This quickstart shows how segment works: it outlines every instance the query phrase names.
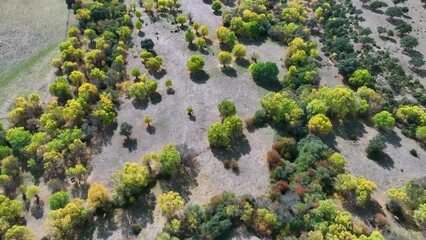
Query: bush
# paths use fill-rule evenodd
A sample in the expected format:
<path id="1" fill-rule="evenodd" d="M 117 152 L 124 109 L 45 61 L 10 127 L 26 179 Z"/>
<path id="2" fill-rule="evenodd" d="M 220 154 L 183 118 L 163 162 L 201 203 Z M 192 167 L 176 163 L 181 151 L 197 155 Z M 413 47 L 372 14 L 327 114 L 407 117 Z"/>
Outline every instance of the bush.
<path id="1" fill-rule="evenodd" d="M 253 78 L 255 81 L 264 82 L 276 82 L 279 72 L 278 68 L 276 64 L 271 62 L 258 62 L 260 63 L 255 63 L 250 66 L 249 69 L 251 73 Z"/>
<path id="2" fill-rule="evenodd" d="M 142 228 L 140 224 L 135 224 L 132 226 L 132 230 L 133 234 L 138 235 L 142 230 Z"/>
<path id="3" fill-rule="evenodd" d="M 377 160 L 383 153 L 383 150 L 386 149 L 385 139 L 383 136 L 379 135 L 378 135 L 374 137 L 369 141 L 369 144 L 366 149 L 367 157 L 371 159 Z"/>
<path id="4" fill-rule="evenodd" d="M 55 192 L 57 193 L 52 194 L 50 198 L 49 199 L 49 206 L 51 210 L 57 210 L 57 209 L 65 207 L 69 202 L 70 198 L 68 193 L 64 192 Z"/>

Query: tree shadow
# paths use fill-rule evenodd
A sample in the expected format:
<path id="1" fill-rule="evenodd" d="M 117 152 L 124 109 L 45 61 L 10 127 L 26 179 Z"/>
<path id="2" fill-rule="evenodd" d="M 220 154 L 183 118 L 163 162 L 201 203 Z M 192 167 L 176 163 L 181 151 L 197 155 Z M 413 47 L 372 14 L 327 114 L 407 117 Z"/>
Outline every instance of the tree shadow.
<path id="1" fill-rule="evenodd" d="M 140 37 L 144 37 L 145 35 L 145 33 L 141 31 L 139 31 L 137 35 Z"/>
<path id="2" fill-rule="evenodd" d="M 195 122 L 196 120 L 196 116 L 192 115 L 190 116 L 189 117 L 190 121 L 191 121 Z"/>
<path id="3" fill-rule="evenodd" d="M 414 50 L 402 51 L 407 55 L 412 58 L 423 58 L 423 54 L 422 53 L 418 51 L 413 49 Z"/>
<path id="4" fill-rule="evenodd" d="M 218 10 L 220 11 L 213 11 L 213 14 L 216 16 L 221 16 L 222 15 L 222 11 Z"/>
<path id="5" fill-rule="evenodd" d="M 187 46 L 189 50 L 194 52 L 198 50 L 198 48 L 195 44 L 191 43 L 189 44 L 187 45 L 189 46 Z"/>
<path id="6" fill-rule="evenodd" d="M 94 226 L 96 226 L 98 230 L 98 235 L 96 236 L 100 239 L 108 239 L 118 228 L 118 227 L 115 221 L 114 216 L 113 214 L 107 214 L 106 217 L 97 216 L 94 222 L 95 222 Z"/>
<path id="7" fill-rule="evenodd" d="M 229 77 L 234 78 L 236 78 L 238 75 L 235 69 L 229 66 L 226 66 L 221 68 L 222 73 Z"/>
<path id="8" fill-rule="evenodd" d="M 255 39 L 249 39 L 245 38 L 239 39 L 240 43 L 244 45 L 249 45 L 260 46 L 266 42 L 267 38 L 268 37 L 263 36 Z"/>
<path id="9" fill-rule="evenodd" d="M 128 149 L 129 152 L 133 152 L 133 151 L 137 150 L 137 139 L 131 138 L 126 138 L 123 143 L 123 147 Z"/>
<path id="10" fill-rule="evenodd" d="M 156 92 L 152 93 L 149 97 L 149 98 L 152 104 L 156 105 L 157 104 L 161 102 L 162 101 L 162 97 L 161 94 L 157 93 L 159 92 Z"/>
<path id="11" fill-rule="evenodd" d="M 155 208 L 156 203 L 156 199 L 153 193 L 145 193 L 138 199 L 129 207 L 123 210 L 121 222 L 122 228 L 122 234 L 125 236 L 134 236 L 132 229 L 133 225 L 140 224 L 142 228 L 146 227 L 148 223 L 153 223 L 153 212 Z"/>
<path id="12" fill-rule="evenodd" d="M 114 134 L 114 131 L 117 129 L 118 125 L 116 121 L 114 121 L 114 122 L 105 128 L 101 131 L 96 131 L 95 130 L 93 139 L 91 142 L 91 148 L 93 149 L 94 153 L 101 153 L 102 151 L 102 146 L 106 146 L 111 144 L 111 139 Z M 88 128 L 91 127 L 95 127 L 93 126 L 87 126 Z"/>
<path id="13" fill-rule="evenodd" d="M 391 24 L 395 26 L 397 26 L 405 22 L 401 19 L 397 19 L 387 18 L 386 20 Z"/>
<path id="14" fill-rule="evenodd" d="M 226 149 L 222 148 L 213 148 L 212 146 L 211 150 L 214 156 L 218 159 L 222 161 L 225 160 L 229 160 L 233 159 L 237 160 L 241 158 L 242 156 L 250 153 L 251 152 L 251 148 L 249 142 L 245 136 L 244 134 L 239 138 L 235 139 L 230 147 Z"/>
<path id="15" fill-rule="evenodd" d="M 154 78 L 158 80 L 164 77 L 167 73 L 168 72 L 164 69 L 159 70 L 161 71 L 151 72 L 151 74 Z"/>
<path id="16" fill-rule="evenodd" d="M 388 170 L 395 168 L 394 167 L 394 162 L 393 160 L 387 153 L 383 152 L 381 153 L 379 153 L 379 155 L 371 160 L 375 161 L 379 166 Z"/>
<path id="17" fill-rule="evenodd" d="M 360 119 L 352 119 L 349 121 L 345 121 L 341 124 L 337 123 L 333 124 L 333 129 L 337 136 L 339 136 L 346 140 L 350 140 L 355 141 L 361 138 L 366 132 L 365 127 L 363 123 Z"/>
<path id="18" fill-rule="evenodd" d="M 258 86 L 263 88 L 269 91 L 276 92 L 278 92 L 282 90 L 282 86 L 278 79 L 273 80 L 275 81 L 264 81 L 254 80 L 254 81 Z"/>
<path id="19" fill-rule="evenodd" d="M 186 202 L 190 201 L 191 189 L 192 189 L 198 186 L 196 179 L 200 170 L 200 166 L 197 160 L 199 153 L 194 150 L 195 149 L 190 148 L 185 144 L 176 146 L 181 155 L 182 165 L 181 169 L 176 175 L 172 176 L 172 180 L 166 179 L 160 181 L 161 186 L 164 191 L 174 191 L 178 192 L 181 197 L 185 199 Z"/>
<path id="20" fill-rule="evenodd" d="M 150 126 L 147 127 L 146 130 L 150 135 L 152 135 L 156 133 L 156 128 L 155 127 L 150 125 Z"/>
<path id="21" fill-rule="evenodd" d="M 232 46 L 230 46 L 230 45 L 226 43 L 220 42 L 219 45 L 220 49 L 223 51 L 231 52 L 232 50 Z"/>
<path id="22" fill-rule="evenodd" d="M 401 142 L 401 138 L 399 137 L 395 131 L 391 130 L 389 131 L 381 131 L 382 134 L 381 135 L 385 137 L 387 143 L 389 143 L 396 147 L 400 147 L 402 146 L 400 142 Z"/>
<path id="23" fill-rule="evenodd" d="M 426 70 L 422 69 L 412 68 L 412 71 L 418 75 L 420 77 L 425 78 L 426 76 Z"/>
<path id="24" fill-rule="evenodd" d="M 250 61 L 244 58 L 237 58 L 235 61 L 235 63 L 239 66 L 244 68 L 248 68 L 250 65 Z"/>
<path id="25" fill-rule="evenodd" d="M 394 39 L 390 37 L 384 36 L 379 36 L 380 39 L 384 41 L 389 41 L 393 43 L 397 43 L 398 42 Z"/>
<path id="26" fill-rule="evenodd" d="M 145 110 L 148 106 L 148 101 L 146 99 L 140 100 L 136 100 L 136 99 L 132 101 L 132 105 L 133 105 L 135 109 L 141 110 Z"/>
<path id="27" fill-rule="evenodd" d="M 202 70 L 196 73 L 190 73 L 190 79 L 194 82 L 200 84 L 206 83 L 207 79 L 208 81 L 210 77 L 204 70 Z"/>
<path id="28" fill-rule="evenodd" d="M 72 187 L 71 194 L 75 197 L 81 198 L 83 199 L 87 199 L 88 194 L 89 184 L 85 183 L 82 184 L 77 186 L 73 188 Z"/>
<path id="29" fill-rule="evenodd" d="M 170 95 L 174 95 L 175 94 L 175 90 L 173 88 L 169 88 L 168 90 L 167 88 L 167 94 Z"/>
<path id="30" fill-rule="evenodd" d="M 382 207 L 375 199 L 371 198 L 365 202 L 362 206 L 356 205 L 356 201 L 353 199 L 349 199 L 345 201 L 343 201 L 343 207 L 353 214 L 357 216 L 365 222 L 363 223 L 369 224 L 367 225 L 372 225 L 372 223 L 376 214 L 382 214 L 386 216 L 386 215 Z"/>
<path id="31" fill-rule="evenodd" d="M 32 215 L 35 219 L 39 219 L 43 217 L 44 215 L 44 203 L 41 199 L 39 203 L 40 204 L 33 204 L 30 208 L 31 213 Z"/>

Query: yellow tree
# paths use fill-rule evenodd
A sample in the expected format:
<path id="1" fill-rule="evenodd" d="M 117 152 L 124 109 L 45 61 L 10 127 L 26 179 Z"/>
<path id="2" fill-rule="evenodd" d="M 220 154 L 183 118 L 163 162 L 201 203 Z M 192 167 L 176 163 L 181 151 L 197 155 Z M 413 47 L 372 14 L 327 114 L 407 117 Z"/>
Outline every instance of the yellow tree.
<path id="1" fill-rule="evenodd" d="M 162 210 L 167 216 L 169 218 L 171 217 L 179 211 L 183 209 L 184 205 L 184 201 L 182 197 L 176 192 L 170 191 L 159 196 L 157 200 Z"/>

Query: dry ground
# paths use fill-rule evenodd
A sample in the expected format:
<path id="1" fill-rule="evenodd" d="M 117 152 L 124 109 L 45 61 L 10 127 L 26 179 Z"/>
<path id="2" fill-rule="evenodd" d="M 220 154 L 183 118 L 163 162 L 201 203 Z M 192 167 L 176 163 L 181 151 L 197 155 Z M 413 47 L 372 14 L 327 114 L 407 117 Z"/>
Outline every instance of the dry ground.
<path id="1" fill-rule="evenodd" d="M 177 25 L 172 25 L 164 19 L 153 23 L 144 15 L 143 20 L 149 24 L 142 29 L 143 34 L 139 34 L 136 29 L 133 37 L 134 49 L 129 51 L 128 62 L 128 71 L 136 67 L 147 73 L 138 56 L 140 52 L 140 39 L 151 38 L 155 44 L 154 50 L 164 58 L 164 72 L 153 75 L 159 82 L 158 94 L 147 105 L 134 103 L 129 99 L 123 99 L 118 116 L 118 125 L 125 121 L 133 125 L 132 143 L 128 142 L 124 143 L 125 138 L 118 134 L 118 127 L 105 144 L 100 153 L 94 156 L 92 173 L 89 182 L 99 181 L 112 188 L 111 175 L 126 162 L 140 161 L 141 156 L 152 151 L 159 151 L 164 144 L 174 141 L 183 154 L 185 176 L 160 181 L 152 191 L 153 196 L 168 190 L 178 191 L 189 203 L 204 204 L 213 196 L 227 190 L 240 194 L 250 193 L 256 196 L 266 194 L 269 188 L 269 174 L 264 155 L 274 141 L 274 131 L 270 128 L 263 128 L 251 133 L 244 130 L 244 138 L 235 143 L 236 147 L 226 151 L 211 150 L 207 140 L 207 131 L 211 124 L 220 120 L 217 104 L 226 99 L 236 103 L 238 115 L 244 119 L 253 116 L 255 111 L 260 107 L 259 100 L 267 91 L 253 82 L 247 69 L 249 62 L 239 64 L 233 63 L 226 69 L 221 69 L 216 59 L 217 54 L 220 50 L 214 31 L 221 23 L 221 17 L 213 14 L 209 6 L 200 1 L 182 1 L 182 10 L 186 12 L 193 11 L 194 21 L 209 25 L 212 42 L 204 52 L 189 49 L 183 37 L 183 30 L 176 33 L 170 31 L 177 29 Z M 132 216 L 126 224 L 122 224 L 107 238 L 115 239 L 119 236 L 129 236 L 130 223 L 142 223 L 144 229 L 139 239 L 153 239 L 162 229 L 164 222 L 155 203 L 143 214 L 139 210 L 127 212 Z M 260 43 L 254 42 L 245 42 L 248 48 L 248 55 L 254 51 L 259 52 L 263 60 L 272 61 L 280 65 L 281 59 L 285 55 L 284 48 L 270 41 Z M 206 60 L 205 77 L 191 78 L 186 70 L 185 64 L 192 54 L 201 54 Z M 241 170 L 237 173 L 223 167 L 222 159 L 237 159 Z M 148 131 L 143 123 L 143 118 L 146 114 L 154 118 L 154 130 Z M 163 83 L 169 78 L 173 80 L 174 94 L 168 94 Z M 190 120 L 185 111 L 189 105 L 195 109 L 195 120 Z M 280 66 L 280 79 L 284 74 L 284 70 Z M 118 218 L 122 223 L 125 216 L 121 214 Z"/>
<path id="2" fill-rule="evenodd" d="M 25 95 L 32 92 L 37 92 L 43 95 L 47 90 L 48 84 L 54 77 L 51 73 L 50 61 L 53 57 L 57 57 L 59 53 L 56 46 L 62 41 L 66 39 L 67 23 L 73 24 L 73 13 L 69 18 L 69 12 L 66 7 L 65 1 L 51 0 L 39 0 L 35 3 L 30 1 L 22 0 L 1 0 L 0 18 L 0 119 L 4 119 L 7 113 L 7 109 L 17 96 Z"/>
<path id="3" fill-rule="evenodd" d="M 386 7 L 382 8 L 383 12 L 373 12 L 365 6 L 363 6 L 361 0 L 353 0 L 353 5 L 364 12 L 360 15 L 366 20 L 359 23 L 363 27 L 370 27 L 373 33 L 371 35 L 379 46 L 383 49 L 387 49 L 391 54 L 391 56 L 399 59 L 402 66 L 407 72 L 409 74 L 413 75 L 415 79 L 419 79 L 422 84 L 426 86 L 426 72 L 425 67 L 416 72 L 411 69 L 408 63 L 411 57 L 400 48 L 400 39 L 397 35 L 397 31 L 395 31 L 395 26 L 388 21 L 388 17 L 383 13 L 386 9 Z M 402 6 L 407 6 L 409 10 L 408 14 L 400 19 L 412 25 L 414 31 L 409 34 L 415 37 L 419 40 L 419 45 L 415 48 L 416 52 L 411 53 L 411 55 L 416 54 L 420 54 L 424 55 L 426 52 L 426 42 L 423 40 L 426 39 L 426 27 L 425 9 L 420 1 L 416 0 L 409 0 Z M 392 39 L 380 38 L 377 31 L 377 26 L 382 26 L 388 29 L 394 30 L 395 35 Z M 390 6 L 394 5 L 391 0 L 380 0 Z"/>

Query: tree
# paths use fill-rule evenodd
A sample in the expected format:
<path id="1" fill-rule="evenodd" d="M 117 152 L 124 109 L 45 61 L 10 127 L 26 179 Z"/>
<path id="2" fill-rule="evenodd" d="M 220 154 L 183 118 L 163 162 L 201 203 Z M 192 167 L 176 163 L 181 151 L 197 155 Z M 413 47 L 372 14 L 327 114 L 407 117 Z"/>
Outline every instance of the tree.
<path id="1" fill-rule="evenodd" d="M 158 56 L 154 57 L 150 57 L 145 63 L 146 66 L 149 71 L 151 71 L 155 72 L 161 69 L 161 68 L 163 61 L 162 57 L 161 56 Z"/>
<path id="2" fill-rule="evenodd" d="M 250 65 L 249 69 L 251 73 L 253 78 L 255 81 L 266 82 L 275 82 L 279 73 L 279 72 L 278 68 L 276 64 L 271 62 L 259 62 L 251 65 Z"/>
<path id="3" fill-rule="evenodd" d="M 145 39 L 141 41 L 141 48 L 148 50 L 152 50 L 153 49 L 155 45 L 153 41 L 151 40 L 153 39 Z"/>
<path id="4" fill-rule="evenodd" d="M 201 35 L 204 39 L 207 35 L 208 37 L 209 31 L 209 29 L 207 25 L 201 25 L 199 29 L 200 36 Z"/>
<path id="5" fill-rule="evenodd" d="M 132 128 L 134 127 L 126 122 L 123 122 L 120 126 L 120 130 L 119 134 L 123 136 L 126 136 L 128 139 L 132 132 Z"/>
<path id="6" fill-rule="evenodd" d="M 418 126 L 416 130 L 416 134 L 415 134 L 417 139 L 418 139 L 424 143 L 426 143 L 426 126 Z"/>
<path id="7" fill-rule="evenodd" d="M 142 14 L 142 12 L 138 10 L 137 11 L 136 9 L 135 14 L 137 18 L 141 18 Z"/>
<path id="8" fill-rule="evenodd" d="M 136 79 L 141 75 L 140 70 L 137 68 L 133 68 L 131 72 L 132 76 L 136 77 L 134 78 Z"/>
<path id="9" fill-rule="evenodd" d="M 222 51 L 218 54 L 217 58 L 219 62 L 224 66 L 222 67 L 226 67 L 226 65 L 231 63 L 232 61 L 232 56 L 229 52 L 223 51 Z"/>
<path id="10" fill-rule="evenodd" d="M 366 149 L 367 157 L 371 159 L 377 159 L 383 154 L 383 150 L 386 149 L 387 145 L 385 143 L 385 139 L 383 136 L 379 135 L 377 135 L 370 140 L 368 145 Z"/>
<path id="11" fill-rule="evenodd" d="M 182 25 L 180 26 L 183 27 L 183 25 L 187 20 L 186 16 L 182 15 L 179 15 L 177 18 L 177 22 Z"/>
<path id="12" fill-rule="evenodd" d="M 69 86 L 68 82 L 64 77 L 60 77 L 52 83 L 49 87 L 49 93 L 56 97 L 57 97 L 61 100 L 65 100 L 69 95 Z"/>
<path id="13" fill-rule="evenodd" d="M 158 88 L 158 84 L 156 80 L 152 79 L 146 82 L 146 90 L 149 96 L 150 95 L 151 95 L 156 92 L 157 88 Z"/>
<path id="14" fill-rule="evenodd" d="M 145 89 L 145 83 L 143 82 L 138 82 L 131 85 L 128 91 L 128 93 L 130 97 L 134 97 L 135 99 L 140 101 L 141 100 L 146 99 L 147 95 L 147 93 Z"/>
<path id="15" fill-rule="evenodd" d="M 48 230 L 54 234 L 56 238 L 61 239 L 65 239 L 69 238 L 69 236 L 72 230 L 86 222 L 91 216 L 91 210 L 84 206 L 84 200 L 76 198 L 73 202 L 67 204 L 65 207 L 50 211 L 49 214 L 49 218 L 46 222 L 48 226 Z"/>
<path id="16" fill-rule="evenodd" d="M 96 209 L 101 209 L 105 210 L 109 207 L 111 200 L 108 189 L 106 187 L 99 183 L 96 182 L 92 184 L 91 185 L 88 191 L 88 195 L 87 200 L 89 205 Z"/>
<path id="17" fill-rule="evenodd" d="M 237 138 L 243 135 L 243 122 L 241 118 L 237 116 L 233 115 L 235 116 L 232 116 L 225 118 L 223 124 L 226 128 L 228 132 L 228 135 L 233 138 Z"/>
<path id="18" fill-rule="evenodd" d="M 245 46 L 241 44 L 237 44 L 233 47 L 232 51 L 232 55 L 238 59 L 240 58 L 244 58 L 246 56 L 247 50 Z"/>
<path id="19" fill-rule="evenodd" d="M 184 35 L 185 41 L 189 43 L 189 44 L 193 44 L 192 43 L 195 38 L 195 33 L 189 28 L 185 31 Z"/>
<path id="20" fill-rule="evenodd" d="M 77 70 L 74 71 L 73 70 L 69 76 L 69 78 L 72 84 L 78 87 L 79 86 L 83 83 L 84 79 L 84 74 L 81 72 Z M 68 89 L 65 91 L 68 92 Z M 65 94 L 67 94 L 66 92 Z"/>
<path id="21" fill-rule="evenodd" d="M 165 86 L 169 89 L 168 90 L 172 88 L 173 82 L 171 79 L 167 79 L 165 82 Z"/>
<path id="22" fill-rule="evenodd" d="M 16 127 L 14 128 L 9 128 L 6 132 L 6 139 L 10 144 L 12 148 L 16 151 L 20 151 L 31 142 L 32 134 L 28 131 L 23 128 L 25 127 Z"/>
<path id="23" fill-rule="evenodd" d="M 231 46 L 232 46 L 236 43 L 237 39 L 237 38 L 234 31 L 230 31 L 227 37 L 227 38 L 226 42 Z"/>
<path id="24" fill-rule="evenodd" d="M 115 187 L 113 196 L 116 201 L 119 205 L 123 205 L 127 203 L 131 203 L 134 202 L 136 196 L 141 193 L 151 180 L 151 176 L 147 167 L 138 165 L 137 163 L 125 163 L 124 166 L 123 171 L 118 171 L 114 174 L 113 179 L 115 183 Z"/>
<path id="25" fill-rule="evenodd" d="M 188 70 L 191 72 L 189 73 L 194 73 L 198 72 L 202 70 L 205 64 L 204 58 L 198 55 L 193 55 L 187 63 L 186 65 Z"/>
<path id="26" fill-rule="evenodd" d="M 28 199 L 32 199 L 34 196 L 36 199 L 36 204 L 38 205 L 40 203 L 40 199 L 38 195 L 40 192 L 40 188 L 38 186 L 32 185 L 30 186 L 26 189 L 25 194 L 27 198 Z"/>
<path id="27" fill-rule="evenodd" d="M 211 146 L 214 147 L 228 147 L 230 143 L 230 139 L 229 132 L 227 129 L 227 127 L 219 123 L 214 123 L 210 128 L 208 131 L 208 140 Z"/>
<path id="28" fill-rule="evenodd" d="M 4 236 L 4 240 L 30 240 L 34 239 L 34 236 L 28 227 L 24 226 L 13 225 L 12 227 L 8 229 Z"/>
<path id="29" fill-rule="evenodd" d="M 145 124 L 147 124 L 147 127 L 150 128 L 153 121 L 153 118 L 151 116 L 147 115 L 143 117 L 145 118 L 143 119 Z"/>
<path id="30" fill-rule="evenodd" d="M 65 207 L 69 202 L 70 198 L 68 194 L 69 193 L 59 191 L 51 195 L 51 196 L 49 199 L 49 208 L 52 210 L 54 210 Z"/>
<path id="31" fill-rule="evenodd" d="M 396 28 L 398 32 L 399 36 L 403 36 L 408 33 L 412 32 L 413 29 L 411 25 L 407 23 L 403 22 L 404 23 L 399 24 Z"/>
<path id="32" fill-rule="evenodd" d="M 168 218 L 172 217 L 175 214 L 183 209 L 185 203 L 182 197 L 177 192 L 169 191 L 171 192 L 164 193 L 159 196 L 157 200 L 157 201 L 161 208 Z"/>
<path id="33" fill-rule="evenodd" d="M 322 114 L 317 114 L 310 119 L 308 124 L 309 132 L 323 136 L 324 136 L 331 132 L 332 128 L 332 124 L 329 118 L 326 116 Z"/>
<path id="34" fill-rule="evenodd" d="M 416 38 L 412 36 L 405 36 L 401 38 L 400 43 L 401 47 L 403 47 L 405 51 L 410 51 L 414 48 L 419 45 L 417 38 Z"/>
<path id="35" fill-rule="evenodd" d="M 84 35 L 86 35 L 89 39 L 92 43 L 93 41 L 97 36 L 96 31 L 95 31 L 92 29 L 85 29 L 84 31 Z"/>
<path id="36" fill-rule="evenodd" d="M 196 38 L 195 41 L 195 45 L 197 45 L 201 51 L 204 47 L 205 47 L 207 43 L 205 39 L 203 38 Z"/>
<path id="37" fill-rule="evenodd" d="M 215 12 L 219 11 L 222 7 L 222 5 L 220 1 L 216 0 L 214 1 L 213 2 L 211 6 L 212 10 L 214 10 L 214 12 Z"/>
<path id="38" fill-rule="evenodd" d="M 135 22 L 135 26 L 138 31 L 140 31 L 141 30 L 143 25 L 141 21 L 140 20 L 136 20 Z"/>
<path id="39" fill-rule="evenodd" d="M 330 164 L 337 172 L 341 172 L 343 171 L 346 164 L 346 162 L 342 154 L 335 152 L 327 159 Z"/>
<path id="40" fill-rule="evenodd" d="M 424 61 L 423 57 L 417 56 L 412 57 L 409 61 L 409 65 L 410 64 L 415 68 L 419 68 L 425 65 L 425 61 Z"/>
<path id="41" fill-rule="evenodd" d="M 416 222 L 421 225 L 425 223 L 426 221 L 426 203 L 424 203 L 420 205 L 418 209 L 415 210 L 413 216 Z"/>
<path id="42" fill-rule="evenodd" d="M 230 32 L 231 31 L 227 28 L 223 26 L 222 26 L 216 29 L 216 35 L 219 41 L 222 43 L 226 41 L 227 41 L 228 36 Z"/>
<path id="43" fill-rule="evenodd" d="M 222 118 L 226 118 L 232 116 L 236 114 L 236 107 L 234 103 L 230 101 L 226 100 L 224 100 L 218 104 L 218 110 Z"/>
<path id="44" fill-rule="evenodd" d="M 162 171 L 163 173 L 168 175 L 172 175 L 178 171 L 180 166 L 181 166 L 181 157 L 179 152 L 175 147 L 173 143 L 169 143 L 164 146 L 161 151 L 158 155 L 158 160 L 162 165 Z"/>
<path id="45" fill-rule="evenodd" d="M 358 87 L 362 86 L 366 86 L 370 84 L 372 76 L 371 75 L 369 71 L 365 69 L 359 69 L 354 72 L 349 79 L 349 83 L 354 86 Z"/>
<path id="46" fill-rule="evenodd" d="M 119 36 L 121 40 L 129 40 L 131 37 L 132 30 L 127 26 L 121 26 L 117 32 L 117 33 Z"/>
<path id="47" fill-rule="evenodd" d="M 80 183 L 86 176 L 88 172 L 86 168 L 81 164 L 77 164 L 73 167 L 71 167 L 66 170 L 66 175 L 71 178 L 77 178 L 77 183 L 80 184 Z"/>
<path id="48" fill-rule="evenodd" d="M 394 17 L 401 17 L 403 14 L 402 8 L 400 7 L 395 6 L 393 7 L 389 7 L 386 9 L 385 14 L 391 18 L 393 21 Z"/>
<path id="49" fill-rule="evenodd" d="M 381 129 L 392 128 L 395 126 L 395 120 L 392 114 L 387 111 L 382 111 L 374 115 L 372 119 L 374 124 L 376 127 Z"/>

